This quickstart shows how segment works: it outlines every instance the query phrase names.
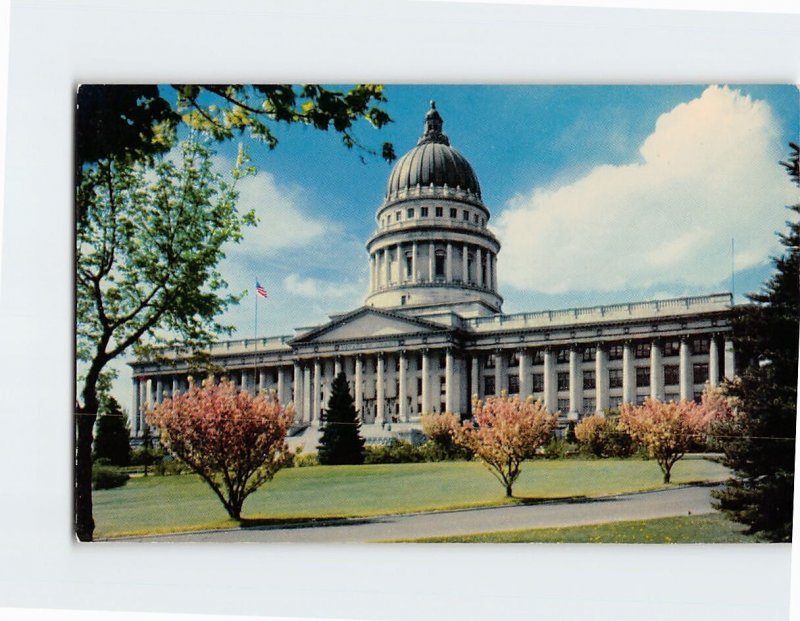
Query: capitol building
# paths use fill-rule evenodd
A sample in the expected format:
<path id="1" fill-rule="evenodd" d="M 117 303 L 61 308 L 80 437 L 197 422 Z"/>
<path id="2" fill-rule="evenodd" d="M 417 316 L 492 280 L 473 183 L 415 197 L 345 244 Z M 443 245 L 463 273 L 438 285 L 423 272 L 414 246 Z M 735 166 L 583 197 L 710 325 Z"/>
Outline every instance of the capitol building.
<path id="1" fill-rule="evenodd" d="M 502 312 L 503 297 L 498 289 L 497 260 L 502 245 L 488 227 L 491 213 L 483 201 L 478 177 L 465 157 L 451 146 L 433 101 L 417 144 L 397 161 L 389 177 L 384 198 L 376 214 L 377 228 L 367 242 L 370 289 L 362 305 L 350 312 L 331 316 L 326 324 L 296 329 L 293 335 L 216 342 L 208 352 L 212 366 L 249 391 L 275 390 L 281 403 L 295 403 L 296 419 L 292 434 L 314 441 L 335 375 L 345 372 L 368 442 L 418 429 L 422 413 L 449 412 L 469 416 L 473 394 L 483 398 L 502 393 L 538 399 L 564 423 L 627 403 L 641 403 L 648 397 L 664 400 L 697 399 L 707 381 L 714 385 L 736 373 L 731 329 L 732 297 L 729 293 L 588 307 L 508 314 Z M 164 398 L 187 389 L 189 376 L 203 374 L 176 353 L 159 362 L 133 361 L 132 435 L 142 435 L 145 411 Z"/>

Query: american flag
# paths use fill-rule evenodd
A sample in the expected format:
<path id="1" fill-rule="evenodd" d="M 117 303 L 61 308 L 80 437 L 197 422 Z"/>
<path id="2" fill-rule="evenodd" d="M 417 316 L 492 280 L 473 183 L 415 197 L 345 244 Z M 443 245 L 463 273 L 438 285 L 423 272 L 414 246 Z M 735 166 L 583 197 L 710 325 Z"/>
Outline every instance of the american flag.
<path id="1" fill-rule="evenodd" d="M 264 298 L 268 297 L 267 291 L 257 280 L 256 283 L 256 293 L 260 296 Z"/>

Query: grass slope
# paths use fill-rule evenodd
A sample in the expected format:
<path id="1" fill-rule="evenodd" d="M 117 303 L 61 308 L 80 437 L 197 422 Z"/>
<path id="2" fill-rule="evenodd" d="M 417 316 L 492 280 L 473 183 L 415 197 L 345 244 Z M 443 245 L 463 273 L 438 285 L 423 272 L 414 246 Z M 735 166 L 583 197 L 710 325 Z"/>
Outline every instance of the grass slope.
<path id="1" fill-rule="evenodd" d="M 648 520 L 627 521 L 571 527 L 515 530 L 442 537 L 423 538 L 411 540 L 396 540 L 396 542 L 425 543 L 611 543 L 615 544 L 644 543 L 755 543 L 754 539 L 742 533 L 745 526 L 728 521 L 719 512 L 701 515 L 673 517 Z"/>
<path id="2" fill-rule="evenodd" d="M 364 516 L 496 505 L 545 499 L 596 496 L 667 487 L 661 483 L 661 473 L 655 462 L 635 460 L 540 460 L 526 463 L 514 489 L 515 499 L 505 499 L 503 488 L 479 462 L 450 462 L 382 465 L 309 467 L 281 470 L 274 479 L 248 498 L 244 506 L 244 517 L 257 521 L 281 521 L 298 519 Z M 97 537 L 231 527 L 240 525 L 228 518 L 220 502 L 203 481 L 192 475 L 133 478 L 125 487 L 94 492 L 94 513 Z M 673 483 L 682 483 L 725 479 L 728 472 L 718 464 L 700 459 L 686 459 L 677 463 L 673 471 Z"/>

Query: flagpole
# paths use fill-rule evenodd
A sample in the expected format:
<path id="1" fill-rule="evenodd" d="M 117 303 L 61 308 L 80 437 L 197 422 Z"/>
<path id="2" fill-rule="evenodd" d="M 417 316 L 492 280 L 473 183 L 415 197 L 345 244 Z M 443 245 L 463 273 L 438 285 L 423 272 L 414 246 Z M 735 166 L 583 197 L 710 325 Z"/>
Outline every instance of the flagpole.
<path id="1" fill-rule="evenodd" d="M 254 339 L 257 343 L 258 335 L 257 337 L 258 307 L 258 300 L 259 296 L 258 292 L 256 292 L 255 299 L 255 309 L 254 332 Z"/>

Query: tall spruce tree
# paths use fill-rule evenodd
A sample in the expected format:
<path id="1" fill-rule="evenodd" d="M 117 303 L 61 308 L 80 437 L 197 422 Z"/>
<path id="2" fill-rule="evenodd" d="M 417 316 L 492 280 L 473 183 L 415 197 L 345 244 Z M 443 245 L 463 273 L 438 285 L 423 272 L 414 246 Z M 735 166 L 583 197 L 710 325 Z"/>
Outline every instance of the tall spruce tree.
<path id="1" fill-rule="evenodd" d="M 356 413 L 353 398 L 350 394 L 348 384 L 344 373 L 339 373 L 333 381 L 327 410 L 325 414 L 323 432 L 318 449 L 318 458 L 322 465 L 362 464 L 364 460 L 364 440 L 360 434 L 361 425 Z"/>
<path id="2" fill-rule="evenodd" d="M 787 223 L 789 232 L 779 235 L 786 250 L 782 256 L 774 258 L 776 272 L 766 283 L 761 293 L 750 295 L 751 304 L 742 307 L 734 319 L 734 333 L 739 355 L 747 364 L 736 381 L 728 386 L 727 393 L 737 401 L 739 415 L 727 429 L 728 439 L 723 441 L 724 464 L 733 470 L 735 477 L 721 490 L 715 494 L 717 507 L 735 521 L 748 525 L 747 532 L 765 540 L 780 542 L 791 542 L 792 526 L 798 360 L 798 322 L 800 318 L 800 224 L 796 217 L 800 212 L 800 204 L 789 207 L 795 217 Z M 792 154 L 787 162 L 782 162 L 795 183 L 800 187 L 800 174 L 798 170 L 799 145 L 791 143 Z"/>
<path id="3" fill-rule="evenodd" d="M 129 443 L 130 433 L 126 416 L 116 399 L 110 396 L 103 399 L 101 414 L 97 420 L 94 441 L 94 459 L 106 459 L 111 465 L 120 466 L 126 466 L 130 465 L 131 452 Z"/>

